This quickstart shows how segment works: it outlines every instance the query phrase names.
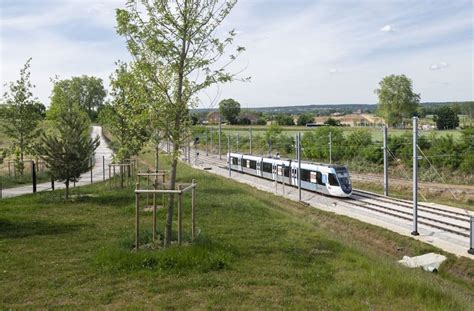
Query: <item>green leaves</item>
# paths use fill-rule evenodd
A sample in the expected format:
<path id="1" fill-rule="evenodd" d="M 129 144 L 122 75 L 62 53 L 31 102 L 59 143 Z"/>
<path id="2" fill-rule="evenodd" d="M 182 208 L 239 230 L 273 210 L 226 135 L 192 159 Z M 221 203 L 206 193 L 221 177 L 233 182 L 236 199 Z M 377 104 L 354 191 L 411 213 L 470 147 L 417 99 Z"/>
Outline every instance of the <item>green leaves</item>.
<path id="1" fill-rule="evenodd" d="M 411 79 L 402 74 L 403 75 L 392 75 L 384 77 L 379 84 L 380 88 L 375 90 L 375 92 L 378 96 L 379 102 L 378 111 L 380 115 L 384 117 L 385 121 L 388 125 L 394 126 L 401 123 L 403 119 L 411 117 L 416 113 L 420 99 L 420 95 L 413 92 Z"/>

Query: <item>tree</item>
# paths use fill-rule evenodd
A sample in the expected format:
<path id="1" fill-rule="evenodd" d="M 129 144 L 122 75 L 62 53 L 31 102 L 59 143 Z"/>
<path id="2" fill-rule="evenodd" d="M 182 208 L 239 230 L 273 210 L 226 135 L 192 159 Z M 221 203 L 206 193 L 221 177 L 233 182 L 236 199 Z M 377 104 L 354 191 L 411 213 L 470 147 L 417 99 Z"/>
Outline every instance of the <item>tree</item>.
<path id="1" fill-rule="evenodd" d="M 420 99 L 420 95 L 413 92 L 412 83 L 411 79 L 410 79 L 404 75 L 391 75 L 383 78 L 379 84 L 380 88 L 375 90 L 375 92 L 378 96 L 378 113 L 384 118 L 386 123 L 391 126 L 395 126 L 401 123 L 404 117 L 406 118 L 411 117 L 416 113 Z"/>
<path id="2" fill-rule="evenodd" d="M 90 126 L 90 122 L 86 114 L 77 106 L 72 106 L 67 111 L 62 111 L 55 122 L 55 129 L 53 133 L 49 134 L 43 134 L 41 138 L 41 145 L 38 146 L 38 152 L 46 163 L 52 176 L 57 180 L 65 183 L 66 187 L 65 198 L 67 200 L 69 196 L 69 186 L 71 182 L 76 182 L 80 179 L 80 175 L 90 169 L 90 160 L 99 144 L 99 137 L 92 139 L 89 134 Z"/>
<path id="3" fill-rule="evenodd" d="M 67 110 L 73 103 L 79 105 L 83 110 L 87 112 L 92 121 L 95 119 L 97 114 L 96 110 L 102 106 L 107 93 L 104 88 L 102 79 L 90 76 L 83 75 L 83 76 L 58 81 L 54 81 L 53 93 L 51 99 L 51 105 L 48 111 L 48 119 L 55 119 L 62 110 Z"/>
<path id="4" fill-rule="evenodd" d="M 340 121 L 330 117 L 324 122 L 325 125 L 332 126 L 341 126 L 341 125 Z"/>
<path id="5" fill-rule="evenodd" d="M 24 168 L 23 162 L 25 153 L 32 151 L 32 145 L 35 139 L 38 135 L 38 124 L 42 119 L 41 107 L 43 107 L 36 98 L 33 98 L 32 90 L 34 87 L 30 80 L 30 66 L 31 58 L 27 60 L 24 66 L 20 71 L 20 77 L 17 81 L 8 83 L 9 91 L 5 92 L 4 97 L 4 105 L 1 117 L 6 121 L 2 123 L 5 133 L 13 142 L 14 148 L 18 150 L 19 159 L 18 160 L 18 168 L 22 176 Z"/>
<path id="6" fill-rule="evenodd" d="M 219 111 L 222 116 L 229 121 L 230 124 L 235 124 L 238 116 L 241 110 L 240 103 L 239 103 L 233 99 L 223 99 L 219 104 Z"/>
<path id="7" fill-rule="evenodd" d="M 332 158 L 334 162 L 341 159 L 344 153 L 345 147 L 345 141 L 342 129 L 337 127 L 319 127 L 314 130 L 309 131 L 305 132 L 302 138 L 303 155 L 309 158 L 322 161 L 329 161 L 329 135 L 331 132 L 332 148 Z"/>
<path id="8" fill-rule="evenodd" d="M 459 118 L 455 111 L 451 108 L 448 106 L 444 106 L 437 109 L 433 119 L 436 123 L 438 130 L 454 129 L 459 126 Z"/>
<path id="9" fill-rule="evenodd" d="M 314 120 L 314 118 L 312 114 L 304 113 L 306 114 L 302 114 L 298 117 L 297 124 L 297 125 L 301 126 L 305 126 L 308 123 L 312 123 Z"/>
<path id="10" fill-rule="evenodd" d="M 226 68 L 244 51 L 244 47 L 237 47 L 236 52 L 230 55 L 227 61 L 222 62 L 221 57 L 227 47 L 233 43 L 236 32 L 232 29 L 222 41 L 215 33 L 219 26 L 235 5 L 235 0 L 222 1 L 216 0 L 189 1 L 185 0 L 172 1 L 128 0 L 126 9 L 116 9 L 117 32 L 126 38 L 128 48 L 138 69 L 138 75 L 144 86 L 144 100 L 155 107 L 154 111 L 159 111 L 155 118 L 163 137 L 172 143 L 170 187 L 175 189 L 177 166 L 180 149 L 190 138 L 190 129 L 189 107 L 194 105 L 196 94 L 214 84 L 229 82 L 237 78 L 236 75 L 228 73 Z M 171 243 L 174 195 L 170 195 L 167 212 L 164 244 L 167 246 Z"/>
<path id="11" fill-rule="evenodd" d="M 110 77 L 111 85 L 111 94 L 113 98 L 111 102 L 104 105 L 99 115 L 99 121 L 106 126 L 116 139 L 117 147 L 117 156 L 120 163 L 132 156 L 137 155 L 142 148 L 144 143 L 150 138 L 149 123 L 147 112 L 147 105 L 141 101 L 140 85 L 132 71 L 125 63 L 118 62 L 116 72 Z"/>
<path id="12" fill-rule="evenodd" d="M 275 119 L 278 125 L 283 126 L 290 126 L 294 125 L 294 121 L 291 115 L 285 114 L 280 114 L 276 115 Z"/>

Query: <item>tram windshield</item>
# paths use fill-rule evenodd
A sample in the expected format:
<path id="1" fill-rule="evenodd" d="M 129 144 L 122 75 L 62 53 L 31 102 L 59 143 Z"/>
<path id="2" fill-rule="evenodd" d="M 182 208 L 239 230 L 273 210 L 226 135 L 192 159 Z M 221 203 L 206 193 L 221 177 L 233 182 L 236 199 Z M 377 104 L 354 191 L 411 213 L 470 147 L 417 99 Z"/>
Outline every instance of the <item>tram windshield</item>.
<path id="1" fill-rule="evenodd" d="M 339 168 L 337 168 L 335 169 L 337 178 L 338 178 L 340 184 L 343 191 L 349 194 L 352 189 L 351 181 L 349 175 L 347 168 L 343 167 Z"/>

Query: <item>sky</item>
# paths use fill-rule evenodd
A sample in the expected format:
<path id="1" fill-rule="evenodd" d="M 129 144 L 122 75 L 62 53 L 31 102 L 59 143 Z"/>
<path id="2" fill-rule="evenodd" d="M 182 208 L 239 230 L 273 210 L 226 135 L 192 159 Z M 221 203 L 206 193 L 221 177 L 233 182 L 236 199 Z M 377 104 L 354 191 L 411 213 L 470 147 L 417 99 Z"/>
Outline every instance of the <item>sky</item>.
<path id="1" fill-rule="evenodd" d="M 238 33 L 234 44 L 246 47 L 246 51 L 229 69 L 251 77 L 251 82 L 234 82 L 209 89 L 199 95 L 199 107 L 214 108 L 219 100 L 232 97 L 244 107 L 258 107 L 350 103 L 369 104 L 378 102 L 374 91 L 383 77 L 392 74 L 404 74 L 412 79 L 414 91 L 421 94 L 421 102 L 474 100 L 474 2 L 459 0 L 440 1 L 428 0 L 394 1 L 380 0 L 240 0 L 220 28 L 222 33 L 235 29 Z M 6 92 L 5 83 L 16 80 L 25 61 L 31 57 L 31 78 L 36 87 L 33 92 L 45 105 L 49 105 L 52 86 L 51 78 L 58 76 L 62 79 L 84 75 L 101 77 L 107 87 L 117 60 L 131 61 L 124 39 L 115 33 L 115 9 L 124 6 L 125 0 L 1 0 L 0 5 L 0 71 L 1 93 Z"/>

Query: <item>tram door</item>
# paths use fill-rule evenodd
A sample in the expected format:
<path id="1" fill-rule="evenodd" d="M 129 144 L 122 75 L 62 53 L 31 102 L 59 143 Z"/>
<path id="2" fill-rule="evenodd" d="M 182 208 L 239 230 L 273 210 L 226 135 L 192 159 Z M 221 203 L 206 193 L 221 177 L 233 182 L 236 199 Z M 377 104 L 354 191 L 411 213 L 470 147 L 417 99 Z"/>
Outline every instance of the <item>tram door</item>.
<path id="1" fill-rule="evenodd" d="M 272 178 L 273 180 L 277 180 L 277 165 L 274 163 L 272 163 Z"/>
<path id="2" fill-rule="evenodd" d="M 291 168 L 291 183 L 292 185 L 296 185 L 298 184 L 297 181 L 297 171 L 298 171 L 297 167 L 293 166 Z"/>
<path id="3" fill-rule="evenodd" d="M 261 166 L 262 162 L 261 161 L 257 161 L 256 164 L 257 175 L 260 176 L 262 176 L 261 170 Z"/>

